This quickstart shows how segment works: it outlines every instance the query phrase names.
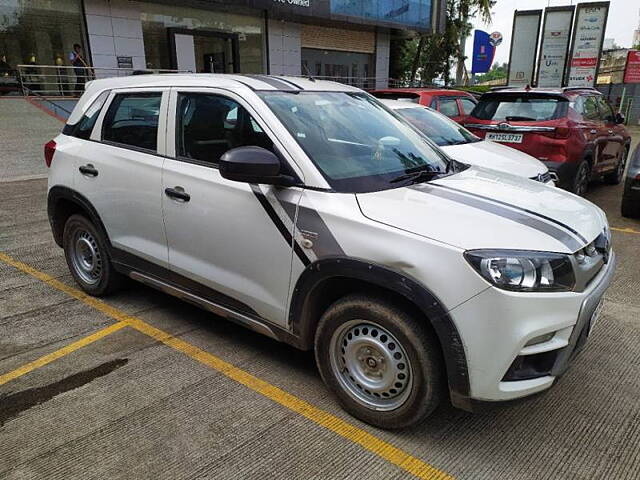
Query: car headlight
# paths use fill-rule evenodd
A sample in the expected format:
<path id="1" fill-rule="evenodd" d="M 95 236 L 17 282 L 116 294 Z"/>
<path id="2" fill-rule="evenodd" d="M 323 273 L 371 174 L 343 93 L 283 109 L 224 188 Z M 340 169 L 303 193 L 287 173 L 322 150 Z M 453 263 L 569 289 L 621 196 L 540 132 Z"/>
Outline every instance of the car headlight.
<path id="1" fill-rule="evenodd" d="M 481 276 L 498 288 L 515 291 L 534 291 L 538 292 L 553 291 L 572 291 L 575 285 L 575 276 L 570 256 L 562 254 L 545 252 L 503 250 L 471 250 L 464 253 L 467 260 Z"/>

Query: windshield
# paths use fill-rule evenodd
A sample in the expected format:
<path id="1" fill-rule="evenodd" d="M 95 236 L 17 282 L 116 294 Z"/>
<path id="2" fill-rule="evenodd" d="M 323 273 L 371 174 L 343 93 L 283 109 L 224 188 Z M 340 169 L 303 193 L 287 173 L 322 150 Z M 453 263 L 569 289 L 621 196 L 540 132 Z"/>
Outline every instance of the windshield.
<path id="1" fill-rule="evenodd" d="M 259 94 L 305 151 L 333 188 L 338 191 L 355 193 L 388 189 L 411 183 L 415 178 L 408 178 L 398 182 L 398 177 L 412 172 L 429 172 L 446 173 L 449 161 L 437 148 L 402 120 L 366 93 L 336 92 L 301 92 L 294 94 L 287 92 L 259 92 Z"/>
<path id="2" fill-rule="evenodd" d="M 512 121 L 543 121 L 556 119 L 565 116 L 567 112 L 568 101 L 564 98 L 545 95 L 541 96 L 535 96 L 531 94 L 517 95 L 508 95 L 492 95 L 483 97 L 470 115 L 481 120 Z"/>
<path id="3" fill-rule="evenodd" d="M 457 145 L 480 141 L 480 139 L 458 124 L 447 117 L 432 110 L 425 108 L 400 108 L 395 111 L 403 116 L 419 130 L 427 136 L 439 146 L 444 146 Z"/>

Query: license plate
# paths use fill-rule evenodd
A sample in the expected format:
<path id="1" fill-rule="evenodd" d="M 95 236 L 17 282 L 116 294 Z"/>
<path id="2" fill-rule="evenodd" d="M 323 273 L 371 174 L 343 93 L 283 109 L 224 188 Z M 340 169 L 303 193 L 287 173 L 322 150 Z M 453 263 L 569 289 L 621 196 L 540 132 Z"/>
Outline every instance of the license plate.
<path id="1" fill-rule="evenodd" d="M 589 331 L 589 336 L 593 330 L 594 326 L 598 320 L 599 318 L 604 305 L 604 299 L 605 298 L 601 299 L 593 313 L 590 320 Z"/>
<path id="2" fill-rule="evenodd" d="M 522 143 L 523 139 L 523 134 L 503 133 L 498 133 L 488 132 L 484 139 L 498 142 L 509 143 Z"/>

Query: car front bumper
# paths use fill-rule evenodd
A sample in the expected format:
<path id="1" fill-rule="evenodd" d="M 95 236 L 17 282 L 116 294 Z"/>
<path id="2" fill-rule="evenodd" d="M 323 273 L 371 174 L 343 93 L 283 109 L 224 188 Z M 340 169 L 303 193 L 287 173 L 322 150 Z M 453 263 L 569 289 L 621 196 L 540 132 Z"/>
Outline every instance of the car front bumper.
<path id="1" fill-rule="evenodd" d="M 604 266 L 584 292 L 533 293 L 514 293 L 492 287 L 453 309 L 450 313 L 460 333 L 467 357 L 469 376 L 471 403 L 508 401 L 528 396 L 548 388 L 565 372 L 574 356 L 583 348 L 597 316 L 596 309 L 600 306 L 605 292 L 611 283 L 615 269 L 616 259 L 612 251 L 609 262 Z M 544 339 L 538 342 L 533 339 Z"/>

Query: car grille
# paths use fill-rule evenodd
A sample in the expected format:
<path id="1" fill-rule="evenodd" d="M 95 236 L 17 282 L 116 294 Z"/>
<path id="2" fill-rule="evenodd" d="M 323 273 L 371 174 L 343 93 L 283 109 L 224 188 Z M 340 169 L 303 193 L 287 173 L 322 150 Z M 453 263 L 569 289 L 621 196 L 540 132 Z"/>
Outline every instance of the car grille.
<path id="1" fill-rule="evenodd" d="M 550 172 L 546 170 L 546 172 L 539 174 L 535 177 L 531 177 L 532 180 L 538 181 L 542 183 L 546 183 L 552 180 L 552 176 Z"/>

